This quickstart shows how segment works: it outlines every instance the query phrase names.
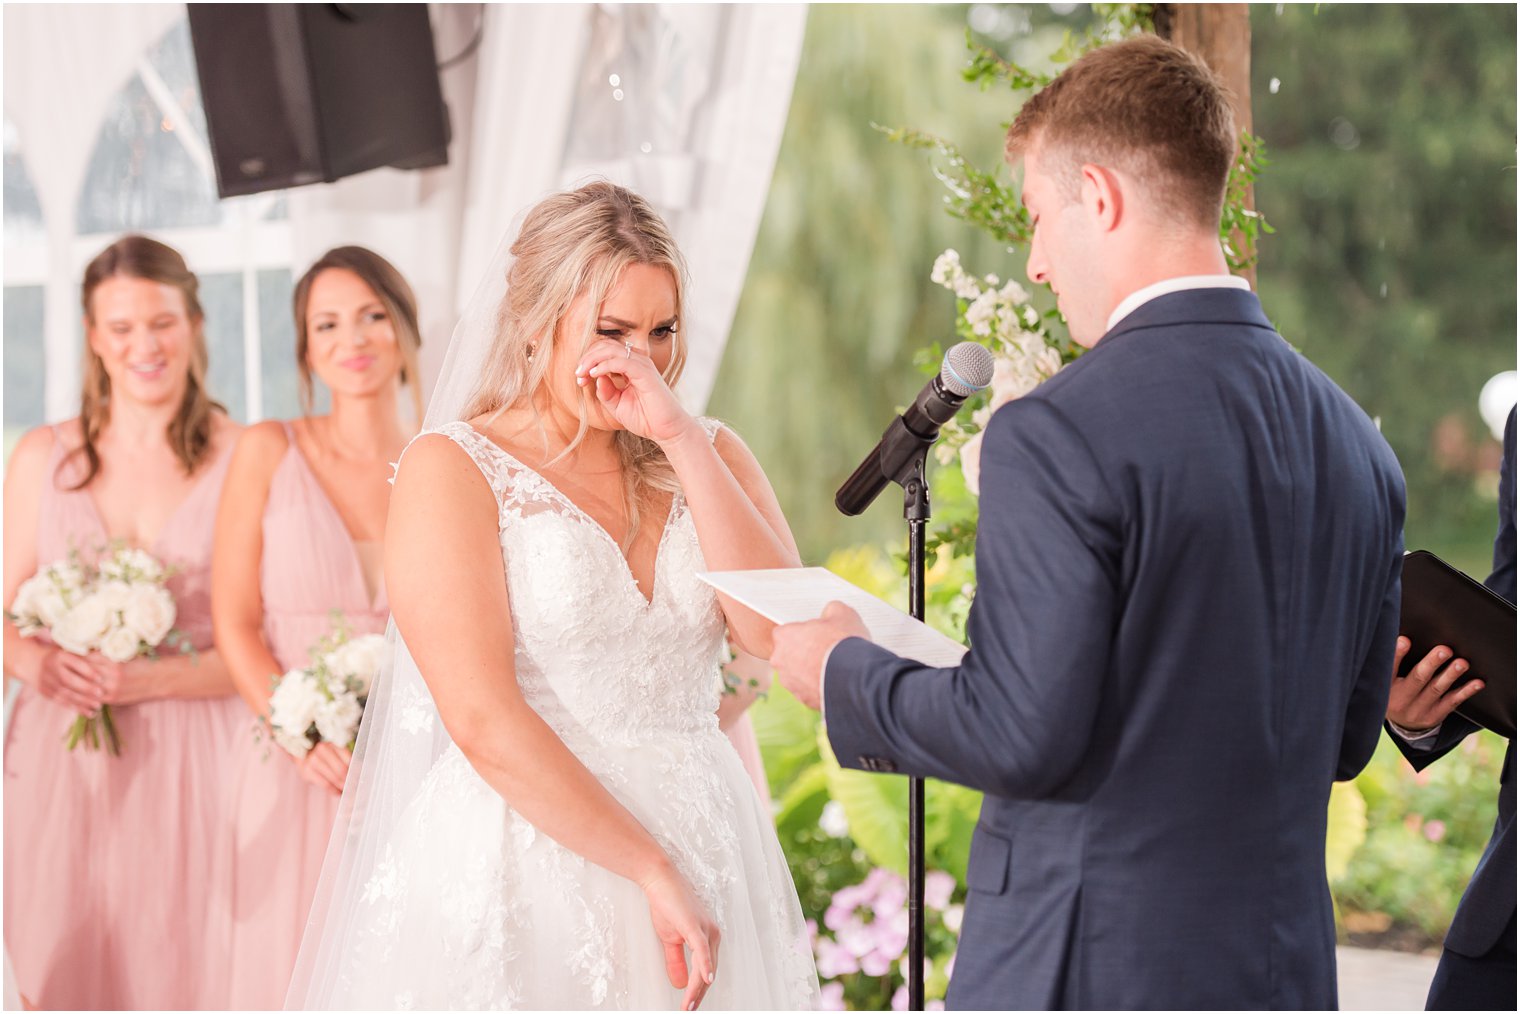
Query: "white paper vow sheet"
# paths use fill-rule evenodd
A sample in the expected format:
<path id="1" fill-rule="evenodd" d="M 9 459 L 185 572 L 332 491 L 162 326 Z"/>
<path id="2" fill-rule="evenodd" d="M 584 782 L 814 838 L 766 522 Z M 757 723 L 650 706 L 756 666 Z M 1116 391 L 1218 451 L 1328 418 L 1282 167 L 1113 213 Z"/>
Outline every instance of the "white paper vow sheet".
<path id="1" fill-rule="evenodd" d="M 956 666 L 967 649 L 959 643 L 822 567 L 699 573 L 699 577 L 719 591 L 777 623 L 799 622 L 816 619 L 830 601 L 840 601 L 857 612 L 870 632 L 870 640 L 897 655 L 936 667 Z"/>

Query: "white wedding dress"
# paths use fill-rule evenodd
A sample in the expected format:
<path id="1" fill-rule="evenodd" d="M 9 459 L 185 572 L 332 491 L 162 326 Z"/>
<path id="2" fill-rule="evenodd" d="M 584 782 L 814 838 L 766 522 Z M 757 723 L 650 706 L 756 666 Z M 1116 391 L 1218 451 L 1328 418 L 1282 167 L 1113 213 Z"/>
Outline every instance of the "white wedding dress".
<path id="1" fill-rule="evenodd" d="M 725 626 L 713 592 L 695 576 L 704 566 L 694 526 L 681 495 L 675 497 L 660 540 L 651 601 L 646 601 L 617 546 L 602 528 L 552 485 L 462 421 L 436 429 L 461 446 L 481 469 L 499 501 L 500 540 L 509 588 L 517 679 L 528 702 L 587 767 L 666 849 L 721 928 L 718 968 L 703 1009 L 798 1009 L 818 1006 L 818 988 L 807 931 L 773 824 L 715 717 L 721 691 L 718 669 Z M 422 681 L 402 679 L 389 703 L 397 733 L 372 765 L 404 754 L 409 737 L 435 742 L 419 782 L 394 801 L 376 840 L 350 864 L 340 931 L 323 936 L 320 969 L 291 1000 L 307 1005 L 346 1008 L 678 1009 L 683 994 L 669 984 L 643 892 L 631 882 L 594 865 L 535 829 L 482 780 L 441 729 L 436 709 Z"/>

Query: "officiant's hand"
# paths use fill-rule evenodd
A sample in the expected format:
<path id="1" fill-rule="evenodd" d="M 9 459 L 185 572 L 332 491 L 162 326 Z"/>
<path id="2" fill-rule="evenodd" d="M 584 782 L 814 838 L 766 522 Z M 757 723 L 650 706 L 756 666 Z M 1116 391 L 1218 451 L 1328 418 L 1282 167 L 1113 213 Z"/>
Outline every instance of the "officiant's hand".
<path id="1" fill-rule="evenodd" d="M 1408 732 L 1418 733 L 1427 731 L 1441 724 L 1452 711 L 1481 690 L 1485 683 L 1476 677 L 1452 692 L 1451 685 L 1467 671 L 1468 663 L 1463 659 L 1452 659 L 1452 649 L 1439 645 L 1431 651 L 1402 679 L 1397 676 L 1400 665 L 1412 646 L 1408 638 L 1399 637 L 1396 645 L 1392 684 L 1386 716 L 1389 721 Z"/>
<path id="2" fill-rule="evenodd" d="M 869 631 L 857 613 L 844 603 L 836 601 L 828 604 L 819 618 L 805 622 L 779 625 L 774 629 L 771 662 L 783 684 L 800 702 L 817 711 L 821 705 L 821 689 L 823 665 L 828 655 L 840 641 L 853 637 L 869 638 Z"/>
<path id="3" fill-rule="evenodd" d="M 664 949 L 667 973 L 672 986 L 684 990 L 682 1010 L 696 1010 L 715 978 L 720 934 L 717 926 L 680 873 L 673 866 L 665 865 L 641 884 L 648 902 L 654 927 Z M 685 956 L 689 947 L 691 955 L 690 969 Z"/>
<path id="4" fill-rule="evenodd" d="M 625 343 L 604 339 L 592 344 L 576 366 L 577 384 L 590 384 L 599 403 L 619 424 L 632 433 L 663 444 L 695 434 L 704 442 L 707 438 L 695 420 L 679 402 L 664 379 L 656 362 L 634 342 Z"/>

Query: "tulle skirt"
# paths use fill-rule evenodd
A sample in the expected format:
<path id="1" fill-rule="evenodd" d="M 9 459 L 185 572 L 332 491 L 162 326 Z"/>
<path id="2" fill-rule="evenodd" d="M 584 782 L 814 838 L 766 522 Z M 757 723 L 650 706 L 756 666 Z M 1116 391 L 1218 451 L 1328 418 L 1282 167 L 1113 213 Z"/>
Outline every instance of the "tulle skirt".
<path id="1" fill-rule="evenodd" d="M 226 818 L 228 763 L 235 733 L 248 713 L 239 699 L 165 700 L 112 708 L 122 741 L 122 755 L 63 747 L 63 737 L 76 714 L 27 688 L 17 698 L 4 753 L 4 935 L 21 993 L 32 1003 L 48 1009 L 183 1009 L 195 1006 L 206 965 L 206 920 L 211 897 L 219 888 L 209 868 L 215 834 Z"/>
<path id="2" fill-rule="evenodd" d="M 368 867 L 356 911 L 328 914 L 345 928 L 323 941 L 339 955 L 332 981 L 286 1001 L 291 1006 L 372 1009 L 679 1009 L 683 992 L 671 986 L 644 895 L 634 883 L 590 863 L 535 829 L 481 779 L 456 747 L 447 748 Z M 715 725 L 709 730 L 653 744 L 577 750 L 601 780 L 667 850 L 717 920 L 722 936 L 716 977 L 702 1009 L 803 1009 L 817 1007 L 818 987 L 807 934 L 790 874 L 772 825 L 737 754 Z"/>

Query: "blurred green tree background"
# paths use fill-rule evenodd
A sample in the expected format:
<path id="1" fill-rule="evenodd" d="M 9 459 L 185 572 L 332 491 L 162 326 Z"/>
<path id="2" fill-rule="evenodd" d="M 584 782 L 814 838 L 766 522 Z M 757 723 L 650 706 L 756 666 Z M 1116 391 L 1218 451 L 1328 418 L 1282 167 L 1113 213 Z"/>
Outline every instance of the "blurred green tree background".
<path id="1" fill-rule="evenodd" d="M 1254 131 L 1266 140 L 1269 162 L 1255 192 L 1258 207 L 1279 231 L 1263 241 L 1258 283 L 1266 308 L 1284 334 L 1380 421 L 1409 478 L 1408 545 L 1431 549 L 1471 573 L 1486 574 L 1495 518 L 1498 447 L 1476 410 L 1479 390 L 1490 375 L 1515 368 L 1516 12 L 1509 6 L 1261 5 L 1252 8 Z M 793 103 L 752 265 L 709 410 L 733 423 L 765 465 L 810 564 L 844 545 L 900 541 L 900 503 L 888 492 L 860 519 L 843 518 L 832 508 L 833 491 L 922 382 L 912 353 L 952 334 L 954 298 L 927 278 L 934 259 L 946 246 L 959 249 L 968 268 L 1023 278 L 1023 261 L 976 230 L 943 214 L 944 193 L 922 154 L 891 144 L 872 125 L 910 126 L 957 141 L 981 167 L 998 165 L 1003 129 L 1021 98 L 996 89 L 983 95 L 961 81 L 966 33 L 1020 62 L 1043 68 L 1065 32 L 1092 21 L 1087 5 L 816 6 L 811 10 Z"/>

